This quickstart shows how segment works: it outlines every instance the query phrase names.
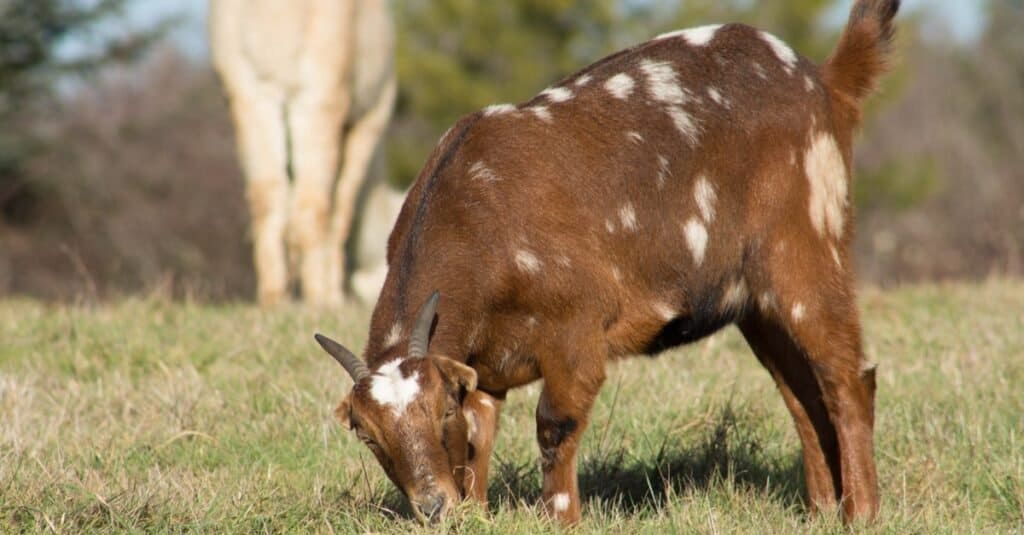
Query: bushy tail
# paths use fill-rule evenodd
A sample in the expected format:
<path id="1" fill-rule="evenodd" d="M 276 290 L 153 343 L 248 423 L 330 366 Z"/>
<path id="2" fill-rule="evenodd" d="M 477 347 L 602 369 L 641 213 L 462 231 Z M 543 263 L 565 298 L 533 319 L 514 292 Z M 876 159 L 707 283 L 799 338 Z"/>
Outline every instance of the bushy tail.
<path id="1" fill-rule="evenodd" d="M 848 22 L 835 51 L 822 67 L 822 75 L 826 84 L 832 88 L 859 103 L 873 90 L 878 79 L 887 68 L 894 31 L 893 20 L 900 7 L 900 0 L 856 0 L 852 8 Z"/>

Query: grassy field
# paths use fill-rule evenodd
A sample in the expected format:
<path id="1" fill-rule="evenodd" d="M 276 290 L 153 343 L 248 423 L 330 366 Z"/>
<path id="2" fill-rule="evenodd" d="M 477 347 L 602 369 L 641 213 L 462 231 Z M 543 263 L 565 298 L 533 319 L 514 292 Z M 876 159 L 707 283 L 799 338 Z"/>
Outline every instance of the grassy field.
<path id="1" fill-rule="evenodd" d="M 314 344 L 311 334 L 318 329 L 359 348 L 365 340 L 368 310 L 351 309 L 337 315 L 293 309 L 264 312 L 250 306 L 175 304 L 154 296 L 94 307 L 49 306 L 29 301 L 0 301 L 0 532 L 14 531 L 411 532 L 420 531 L 368 451 L 332 420 L 332 409 L 351 385 L 341 369 Z M 863 531 L 886 533 L 1021 533 L 1024 528 L 1024 282 L 991 281 L 986 283 L 911 287 L 884 293 L 866 289 L 862 297 L 867 352 L 880 365 L 876 446 L 883 500 L 881 521 Z M 612 367 L 581 451 L 581 481 L 586 510 L 579 532 L 798 532 L 841 533 L 844 529 L 836 519 L 807 517 L 797 437 L 778 393 L 733 328 L 703 342 L 653 359 L 633 359 Z M 464 505 L 448 522 L 448 528 L 466 533 L 533 533 L 559 530 L 538 511 L 539 471 L 532 413 L 539 391 L 536 385 L 510 393 L 494 462 L 490 511 Z"/>

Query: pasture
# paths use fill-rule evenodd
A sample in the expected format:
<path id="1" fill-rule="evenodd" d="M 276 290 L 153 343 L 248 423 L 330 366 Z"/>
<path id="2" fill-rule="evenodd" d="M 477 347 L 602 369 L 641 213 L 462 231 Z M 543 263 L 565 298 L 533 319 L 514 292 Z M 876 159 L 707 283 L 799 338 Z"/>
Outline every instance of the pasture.
<path id="1" fill-rule="evenodd" d="M 427 532 L 414 522 L 368 450 L 333 420 L 332 410 L 351 385 L 345 373 L 313 342 L 312 333 L 322 331 L 357 349 L 364 345 L 369 309 L 353 307 L 332 314 L 291 307 L 265 312 L 253 306 L 176 303 L 155 295 L 99 305 L 60 306 L 15 300 L 0 301 L 0 531 L 107 532 Z M 889 291 L 863 290 L 860 298 L 868 357 L 879 363 L 876 444 L 882 499 L 881 518 L 866 533 L 1021 532 L 1024 520 L 1024 282 L 997 281 L 907 287 Z M 846 529 L 831 515 L 810 519 L 806 514 L 798 440 L 780 395 L 734 328 L 654 359 L 638 358 L 613 364 L 581 450 L 580 468 L 584 513 L 578 532 L 714 532 L 841 533 Z M 447 528 L 464 533 L 531 533 L 559 531 L 537 508 L 540 480 L 533 414 L 539 388 L 535 385 L 510 393 L 503 415 L 492 470 L 490 511 L 466 504 L 446 520 Z"/>

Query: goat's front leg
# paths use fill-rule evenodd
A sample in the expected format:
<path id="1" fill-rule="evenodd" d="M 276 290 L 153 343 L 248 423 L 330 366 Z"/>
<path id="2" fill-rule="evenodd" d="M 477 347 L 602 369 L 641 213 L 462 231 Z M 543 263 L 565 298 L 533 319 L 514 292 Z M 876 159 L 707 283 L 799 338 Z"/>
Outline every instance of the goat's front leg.
<path id="1" fill-rule="evenodd" d="M 487 498 L 489 463 L 497 431 L 501 405 L 503 400 L 478 390 L 468 394 L 463 404 L 463 409 L 469 429 L 468 434 L 469 451 L 467 457 L 467 469 L 465 473 L 464 489 L 466 496 L 474 499 L 482 504 L 486 504 Z"/>
<path id="2" fill-rule="evenodd" d="M 545 374 L 545 381 L 536 412 L 537 436 L 541 453 L 543 477 L 542 496 L 544 507 L 551 516 L 566 524 L 574 524 L 579 521 L 581 504 L 579 495 L 576 462 L 576 455 L 581 437 L 588 424 L 590 410 L 604 379 L 603 365 L 599 364 L 589 375 L 576 367 L 566 366 L 553 375 Z"/>

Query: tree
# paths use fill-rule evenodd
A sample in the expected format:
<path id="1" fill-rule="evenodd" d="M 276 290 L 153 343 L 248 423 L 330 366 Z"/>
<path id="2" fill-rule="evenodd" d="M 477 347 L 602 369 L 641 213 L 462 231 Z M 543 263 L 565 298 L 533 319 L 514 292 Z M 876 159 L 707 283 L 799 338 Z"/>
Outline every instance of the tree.
<path id="1" fill-rule="evenodd" d="M 40 188 L 25 181 L 20 167 L 22 162 L 45 142 L 43 134 L 35 127 L 39 114 L 53 104 L 57 83 L 71 75 L 79 76 L 95 72 L 102 66 L 134 60 L 153 42 L 162 35 L 170 21 L 150 30 L 105 38 L 95 32 L 99 26 L 120 14 L 127 0 L 100 0 L 92 3 L 79 0 L 0 0 L 0 126 L 0 201 L 0 213 L 7 222 L 17 223 L 27 218 Z M 58 53 L 58 47 L 76 37 L 84 42 L 90 36 L 98 39 L 95 45 L 70 58 Z"/>

